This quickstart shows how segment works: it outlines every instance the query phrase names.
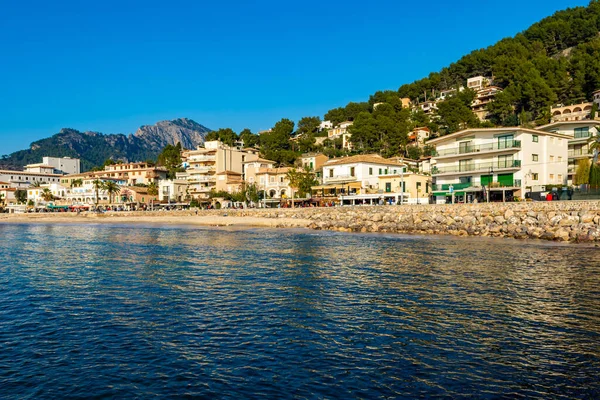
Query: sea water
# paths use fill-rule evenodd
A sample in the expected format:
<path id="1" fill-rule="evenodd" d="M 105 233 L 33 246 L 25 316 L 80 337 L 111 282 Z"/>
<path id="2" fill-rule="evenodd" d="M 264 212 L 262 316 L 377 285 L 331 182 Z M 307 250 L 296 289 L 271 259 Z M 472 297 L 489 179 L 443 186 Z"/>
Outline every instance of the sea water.
<path id="1" fill-rule="evenodd" d="M 598 398 L 600 394 L 600 251 L 596 248 L 531 241 L 390 235 L 348 234 L 296 230 L 236 229 L 131 225 L 32 225 L 0 224 L 0 397 L 21 399 L 194 397 L 207 398 L 413 398 L 417 397 L 536 398 Z"/>

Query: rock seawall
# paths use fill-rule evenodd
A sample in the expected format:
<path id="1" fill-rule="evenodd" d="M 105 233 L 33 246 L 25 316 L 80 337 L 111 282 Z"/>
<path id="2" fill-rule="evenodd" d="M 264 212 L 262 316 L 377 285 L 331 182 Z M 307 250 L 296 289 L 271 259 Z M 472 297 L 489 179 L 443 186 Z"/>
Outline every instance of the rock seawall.
<path id="1" fill-rule="evenodd" d="M 505 203 L 445 205 L 362 206 L 348 207 L 260 210 L 214 210 L 200 211 L 199 215 L 218 212 L 234 216 L 248 216 L 268 218 L 294 218 L 308 220 L 307 227 L 312 229 L 351 232 L 379 232 L 425 234 L 443 234 L 463 236 L 526 238 L 562 241 L 585 242 L 600 242 L 600 201 L 572 201 L 563 202 Z"/>

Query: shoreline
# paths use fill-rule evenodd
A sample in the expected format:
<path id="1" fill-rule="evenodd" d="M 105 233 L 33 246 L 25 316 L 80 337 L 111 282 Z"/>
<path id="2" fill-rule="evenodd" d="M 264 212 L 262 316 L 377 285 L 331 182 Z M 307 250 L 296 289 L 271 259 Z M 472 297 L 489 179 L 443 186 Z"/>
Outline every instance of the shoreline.
<path id="1" fill-rule="evenodd" d="M 241 209 L 197 210 L 160 211 L 132 211 L 99 213 L 85 212 L 79 214 L 71 213 L 0 214 L 0 223 L 45 224 L 133 224 L 178 225 L 223 227 L 297 228 L 345 232 L 405 234 L 431 236 L 494 237 L 576 243 L 600 243 L 600 201 L 574 201 L 568 202 L 500 203 L 437 205 L 370 206 L 319 208 L 270 209 Z"/>

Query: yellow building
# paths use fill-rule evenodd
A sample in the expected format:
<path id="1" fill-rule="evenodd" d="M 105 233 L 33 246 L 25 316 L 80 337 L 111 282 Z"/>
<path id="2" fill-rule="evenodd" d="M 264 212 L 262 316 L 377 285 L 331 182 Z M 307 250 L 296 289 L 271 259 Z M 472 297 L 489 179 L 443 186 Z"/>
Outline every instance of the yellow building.
<path id="1" fill-rule="evenodd" d="M 403 174 L 382 175 L 378 177 L 379 182 L 378 186 L 384 194 L 395 193 L 399 193 L 403 192 L 406 197 L 405 202 L 412 204 L 424 204 L 428 203 L 431 192 L 431 177 L 427 175 L 415 173 L 407 173 Z"/>

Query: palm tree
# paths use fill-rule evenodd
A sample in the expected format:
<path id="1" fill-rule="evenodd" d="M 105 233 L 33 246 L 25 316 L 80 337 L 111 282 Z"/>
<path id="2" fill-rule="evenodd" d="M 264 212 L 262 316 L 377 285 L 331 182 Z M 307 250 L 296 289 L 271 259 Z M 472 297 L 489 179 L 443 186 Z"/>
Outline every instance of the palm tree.
<path id="1" fill-rule="evenodd" d="M 71 181 L 71 185 L 70 183 L 71 188 L 76 187 L 81 187 L 83 184 L 83 179 L 79 178 L 80 179 L 75 179 Z"/>
<path id="2" fill-rule="evenodd" d="M 105 181 L 103 185 L 103 188 L 109 195 L 111 205 L 113 203 L 113 199 L 115 194 L 119 194 L 121 190 L 119 185 L 113 181 L 108 180 L 110 181 Z"/>
<path id="3" fill-rule="evenodd" d="M 44 201 L 48 202 L 54 199 L 54 197 L 52 193 L 49 188 L 44 188 L 41 193 L 41 196 Z"/>
<path id="4" fill-rule="evenodd" d="M 95 206 L 97 210 L 99 198 L 99 190 L 102 189 L 103 189 L 103 182 L 96 178 L 92 183 L 94 187 L 95 191 Z"/>
<path id="5" fill-rule="evenodd" d="M 31 186 L 32 187 L 37 188 L 41 187 L 41 183 L 42 185 L 41 181 L 36 181 L 32 183 Z"/>

